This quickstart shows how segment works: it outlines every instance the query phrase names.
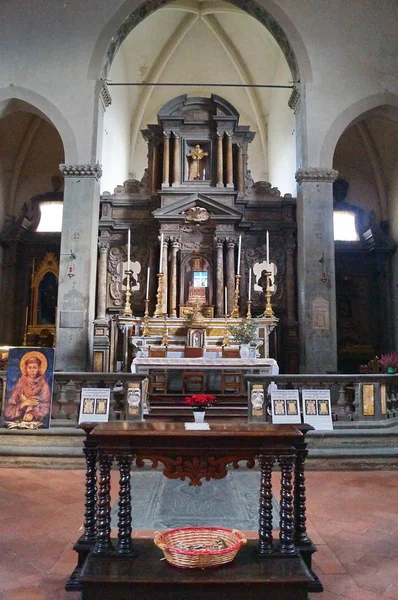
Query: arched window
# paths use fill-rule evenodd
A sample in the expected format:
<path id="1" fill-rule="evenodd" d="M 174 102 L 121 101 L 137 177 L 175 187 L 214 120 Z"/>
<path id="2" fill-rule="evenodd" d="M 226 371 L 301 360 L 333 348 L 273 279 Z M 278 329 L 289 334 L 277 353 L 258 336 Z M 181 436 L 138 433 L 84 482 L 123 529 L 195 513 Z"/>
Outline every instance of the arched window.
<path id="1" fill-rule="evenodd" d="M 61 232 L 62 228 L 63 202 L 58 200 L 54 200 L 50 201 L 41 201 L 39 204 L 40 215 L 40 219 L 38 225 L 36 229 L 37 232 Z"/>
<path id="2" fill-rule="evenodd" d="M 333 215 L 334 231 L 334 241 L 359 241 L 359 237 L 356 226 L 356 214 L 354 211 L 346 210 L 336 210 Z"/>

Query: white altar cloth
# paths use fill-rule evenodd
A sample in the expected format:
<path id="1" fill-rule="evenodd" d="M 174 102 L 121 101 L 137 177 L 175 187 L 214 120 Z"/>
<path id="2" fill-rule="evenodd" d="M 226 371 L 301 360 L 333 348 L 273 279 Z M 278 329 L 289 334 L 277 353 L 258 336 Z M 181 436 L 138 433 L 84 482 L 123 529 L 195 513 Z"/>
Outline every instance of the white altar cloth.
<path id="1" fill-rule="evenodd" d="M 222 370 L 226 369 L 246 371 L 250 372 L 255 371 L 265 374 L 277 375 L 279 372 L 279 367 L 276 361 L 270 358 L 264 359 L 224 358 L 208 358 L 204 357 L 192 358 L 187 358 L 137 357 L 133 361 L 131 367 L 132 373 L 147 373 L 149 369 L 160 369 L 164 368 L 176 370 Z"/>

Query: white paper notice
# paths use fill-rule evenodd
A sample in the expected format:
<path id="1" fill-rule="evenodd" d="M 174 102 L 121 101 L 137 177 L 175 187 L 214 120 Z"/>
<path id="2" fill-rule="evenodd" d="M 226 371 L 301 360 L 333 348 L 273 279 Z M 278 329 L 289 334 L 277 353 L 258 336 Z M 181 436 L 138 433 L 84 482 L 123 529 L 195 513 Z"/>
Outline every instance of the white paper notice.
<path id="1" fill-rule="evenodd" d="M 79 419 L 79 423 L 90 422 L 107 422 L 109 418 L 110 392 L 110 388 L 82 388 L 81 393 L 81 398 Z"/>
<path id="2" fill-rule="evenodd" d="M 201 423 L 191 422 L 185 422 L 184 425 L 186 430 L 210 430 L 210 426 L 209 423 L 205 422 Z"/>
<path id="3" fill-rule="evenodd" d="M 312 426 L 317 430 L 333 430 L 333 426 L 331 409 L 330 390 L 313 390 L 302 390 L 303 418 L 304 422 Z"/>
<path id="4" fill-rule="evenodd" d="M 301 423 L 299 400 L 299 395 L 298 390 L 276 390 L 271 392 L 271 401 L 272 423 L 277 424 L 296 424 Z"/>

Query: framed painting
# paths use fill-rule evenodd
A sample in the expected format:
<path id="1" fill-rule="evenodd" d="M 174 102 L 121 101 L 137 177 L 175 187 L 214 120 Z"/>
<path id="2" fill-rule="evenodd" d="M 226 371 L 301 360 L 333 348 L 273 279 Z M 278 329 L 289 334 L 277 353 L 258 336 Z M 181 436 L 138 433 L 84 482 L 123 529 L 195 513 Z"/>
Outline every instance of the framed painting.
<path id="1" fill-rule="evenodd" d="M 36 348 L 20 347 L 10 349 L 8 359 L 5 396 L 2 417 L 2 425 L 10 429 L 28 429 L 32 430 L 41 428 L 48 429 L 50 425 L 54 373 L 54 348 Z"/>

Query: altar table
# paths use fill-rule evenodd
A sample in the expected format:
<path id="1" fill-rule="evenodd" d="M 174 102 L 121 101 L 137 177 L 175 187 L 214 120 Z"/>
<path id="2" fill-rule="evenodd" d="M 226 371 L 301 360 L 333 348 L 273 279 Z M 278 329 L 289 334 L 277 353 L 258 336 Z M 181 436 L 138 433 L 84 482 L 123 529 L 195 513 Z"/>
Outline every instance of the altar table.
<path id="1" fill-rule="evenodd" d="M 304 470 L 305 447 L 304 434 L 309 428 L 301 425 L 301 430 L 290 425 L 212 422 L 206 431 L 185 430 L 184 423 L 153 422 L 112 422 L 99 425 L 81 425 L 88 432 L 85 447 L 87 466 L 85 532 L 80 541 L 90 552 L 82 558 L 76 578 L 82 587 L 82 600 L 187 600 L 217 600 L 221 598 L 253 600 L 306 600 L 310 591 L 322 591 L 322 586 L 302 553 L 303 547 L 314 548 L 306 533 Z M 219 479 L 228 475 L 227 464 L 236 468 L 241 460 L 251 469 L 257 460 L 261 469 L 261 481 L 259 493 L 259 538 L 242 548 L 233 562 L 220 568 L 200 570 L 178 569 L 161 560 L 162 554 L 154 545 L 153 540 L 132 540 L 131 504 L 134 500 L 134 489 L 131 497 L 131 467 L 133 462 L 142 467 L 146 459 L 155 467 L 163 463 L 165 477 L 190 481 L 190 485 L 202 485 L 202 480 Z M 278 542 L 272 539 L 272 470 L 275 464 L 280 466 L 280 529 Z M 111 539 L 111 469 L 115 462 L 119 468 L 119 503 L 117 539 Z M 96 469 L 97 459 L 99 467 L 99 487 L 96 495 Z"/>

